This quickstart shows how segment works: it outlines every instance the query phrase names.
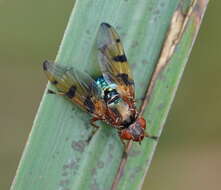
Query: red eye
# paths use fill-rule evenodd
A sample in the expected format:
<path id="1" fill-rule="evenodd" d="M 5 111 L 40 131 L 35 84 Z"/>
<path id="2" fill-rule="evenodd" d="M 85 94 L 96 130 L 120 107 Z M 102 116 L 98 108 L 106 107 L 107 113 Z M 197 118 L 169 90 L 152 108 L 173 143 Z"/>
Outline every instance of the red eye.
<path id="1" fill-rule="evenodd" d="M 137 119 L 137 121 L 144 130 L 146 127 L 146 122 L 144 118 L 142 117 L 141 117 Z"/>
<path id="2" fill-rule="evenodd" d="M 122 130 L 120 136 L 121 138 L 127 140 L 131 140 L 132 138 L 131 133 L 130 132 L 126 130 Z"/>

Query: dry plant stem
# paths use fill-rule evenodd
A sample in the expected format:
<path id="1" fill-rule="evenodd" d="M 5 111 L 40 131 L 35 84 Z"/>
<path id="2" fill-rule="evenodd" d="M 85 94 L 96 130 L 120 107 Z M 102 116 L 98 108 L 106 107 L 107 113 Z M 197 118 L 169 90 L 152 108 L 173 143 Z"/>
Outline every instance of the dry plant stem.
<path id="1" fill-rule="evenodd" d="M 153 73 L 144 98 L 139 112 L 139 116 L 142 116 L 146 107 L 148 104 L 157 79 L 162 71 L 169 62 L 169 61 L 173 54 L 175 49 L 180 41 L 191 14 L 197 2 L 197 0 L 193 0 L 188 10 L 187 14 L 183 15 L 183 14 L 179 8 L 174 12 L 168 32 L 162 48 L 160 56 L 157 64 Z M 118 169 L 114 182 L 113 182 L 111 190 L 116 190 L 118 184 L 122 175 L 125 166 L 127 161 L 128 156 L 124 156 L 123 156 Z M 129 141 L 126 147 L 124 155 L 128 155 L 129 152 L 132 146 L 133 141 Z"/>
<path id="2" fill-rule="evenodd" d="M 168 31 L 167 36 L 164 43 L 159 59 L 154 72 L 153 73 L 150 83 L 145 95 L 144 100 L 140 109 L 139 116 L 140 116 L 144 113 L 145 108 L 148 104 L 156 81 L 161 72 L 169 62 L 170 59 L 173 54 L 175 49 L 181 38 L 193 9 L 196 4 L 197 0 L 193 0 L 191 5 L 186 15 L 183 15 L 180 9 L 176 10 L 172 18 L 170 27 Z"/>

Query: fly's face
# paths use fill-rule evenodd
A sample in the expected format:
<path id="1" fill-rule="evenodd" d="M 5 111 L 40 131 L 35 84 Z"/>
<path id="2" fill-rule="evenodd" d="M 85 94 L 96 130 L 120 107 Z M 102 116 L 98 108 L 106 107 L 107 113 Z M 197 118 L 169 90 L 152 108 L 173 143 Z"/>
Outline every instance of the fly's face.
<path id="1" fill-rule="evenodd" d="M 139 118 L 127 128 L 120 131 L 120 137 L 123 139 L 128 140 L 132 140 L 138 142 L 142 141 L 145 136 L 147 136 L 147 135 L 144 130 L 145 130 L 146 126 L 146 122 L 144 118 L 141 117 Z"/>

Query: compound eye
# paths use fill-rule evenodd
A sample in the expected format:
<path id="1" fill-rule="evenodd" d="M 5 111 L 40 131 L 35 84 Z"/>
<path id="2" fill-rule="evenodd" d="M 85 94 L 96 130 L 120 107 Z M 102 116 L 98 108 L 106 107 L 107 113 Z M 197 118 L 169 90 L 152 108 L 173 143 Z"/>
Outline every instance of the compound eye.
<path id="1" fill-rule="evenodd" d="M 127 140 L 131 140 L 132 138 L 132 137 L 131 133 L 127 130 L 122 130 L 120 134 L 120 137 L 123 139 Z"/>
<path id="2" fill-rule="evenodd" d="M 139 124 L 144 130 L 146 127 L 146 122 L 144 118 L 143 117 L 139 117 L 141 118 L 138 118 L 137 123 L 139 123 Z"/>

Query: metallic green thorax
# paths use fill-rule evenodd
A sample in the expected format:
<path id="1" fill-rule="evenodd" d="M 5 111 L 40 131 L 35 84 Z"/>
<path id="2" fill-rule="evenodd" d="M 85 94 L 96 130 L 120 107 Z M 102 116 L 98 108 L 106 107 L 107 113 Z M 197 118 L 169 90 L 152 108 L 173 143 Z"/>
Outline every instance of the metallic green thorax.
<path id="1" fill-rule="evenodd" d="M 118 92 L 116 90 L 116 84 L 112 83 L 110 84 L 109 85 L 106 81 L 103 76 L 96 78 L 96 82 L 97 86 L 101 89 L 101 95 L 105 102 L 109 105 L 114 105 L 118 104 L 121 100 L 121 99 Z"/>

